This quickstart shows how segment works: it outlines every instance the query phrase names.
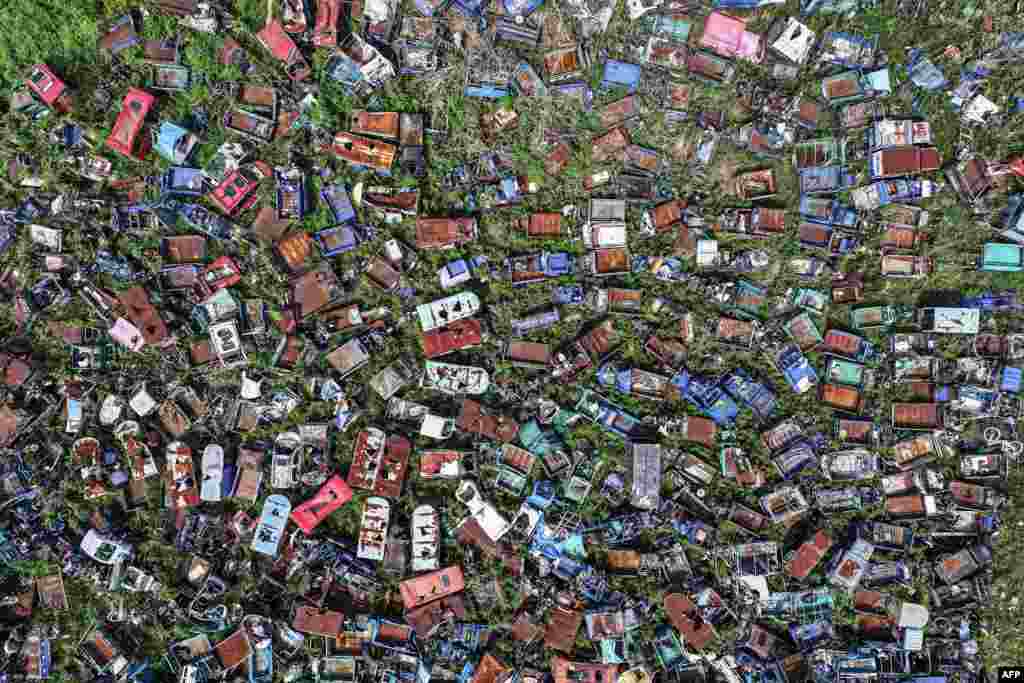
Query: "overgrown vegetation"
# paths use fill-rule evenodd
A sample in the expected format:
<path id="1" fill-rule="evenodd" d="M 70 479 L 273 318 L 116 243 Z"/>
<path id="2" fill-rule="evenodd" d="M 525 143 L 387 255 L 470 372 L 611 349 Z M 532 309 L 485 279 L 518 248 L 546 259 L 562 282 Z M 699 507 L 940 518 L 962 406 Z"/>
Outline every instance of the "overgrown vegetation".
<path id="1" fill-rule="evenodd" d="M 482 240 L 460 252 L 423 252 L 412 282 L 424 302 L 442 295 L 435 272 L 460 255 L 482 255 L 499 264 L 506 255 L 545 248 L 582 251 L 578 241 L 543 245 L 524 239 L 515 229 L 515 221 L 531 212 L 586 202 L 582 179 L 596 169 L 589 154 L 589 136 L 600 127 L 594 115 L 563 99 L 523 99 L 494 103 L 463 97 L 459 54 L 436 90 L 426 91 L 419 80 L 404 77 L 388 84 L 369 101 L 373 110 L 424 111 L 447 135 L 428 138 L 429 175 L 420 181 L 422 215 L 447 215 L 460 210 L 461 194 L 443 192 L 441 180 L 456 164 L 473 162 L 485 148 L 478 125 L 480 111 L 510 105 L 520 114 L 520 125 L 497 142 L 512 152 L 519 172 L 542 186 L 519 207 L 485 214 L 481 219 Z M 112 85 L 113 106 L 97 109 L 91 95 L 105 81 L 112 62 L 95 48 L 104 27 L 134 4 L 128 0 L 71 1 L 10 0 L 0 8 L 0 92 L 9 93 L 32 63 L 46 62 L 76 90 L 75 118 L 99 145 L 109 132 L 126 87 L 147 85 L 149 72 L 136 47 L 117 59 L 131 76 Z M 907 47 L 923 47 L 955 82 L 961 63 L 941 56 L 946 45 L 956 45 L 968 60 L 994 43 L 997 33 L 982 33 L 980 16 L 994 15 L 996 31 L 1024 29 L 1007 2 L 932 1 L 932 13 L 911 28 L 893 17 L 894 0 L 881 0 L 879 9 L 852 18 L 812 17 L 811 28 L 877 33 L 899 81 Z M 958 289 L 966 293 L 1024 285 L 1023 274 L 986 275 L 966 268 L 981 243 L 992 235 L 946 193 L 928 204 L 933 216 L 928 247 L 939 268 L 924 281 L 881 281 L 876 253 L 877 236 L 839 265 L 842 270 L 865 272 L 871 301 L 911 303 L 930 289 Z M 151 12 L 141 27 L 145 38 L 167 38 L 181 32 L 184 58 L 198 83 L 189 93 L 161 95 L 158 117 L 181 122 L 202 106 L 212 122 L 197 153 L 197 164 L 206 162 L 226 136 L 218 123 L 228 103 L 211 95 L 211 85 L 240 78 L 236 67 L 221 67 L 214 58 L 221 38 L 179 28 L 174 20 Z M 981 638 L 986 663 L 1008 665 L 1024 662 L 1023 614 L 1014 600 L 1023 570 L 1012 560 L 1024 546 L 1024 518 L 1018 506 L 1010 506 L 997 544 L 995 594 Z M 769 378 L 781 395 L 780 413 L 812 417 L 827 432 L 831 415 L 811 398 L 794 396 L 762 357 L 713 346 L 705 332 L 689 352 L 688 367 L 698 372 L 745 366 Z M 49 192 L 73 182 L 48 136 L 59 121 L 53 115 L 37 123 L 9 115 L 0 123 L 1 157 L 22 153 L 37 159 Z M 712 218 L 724 207 L 741 205 L 726 185 L 733 171 L 765 165 L 723 142 L 707 175 L 697 177 L 677 163 L 667 180 L 678 196 L 704 192 L 703 214 Z M 57 624 L 70 637 L 55 644 L 55 669 L 72 672 L 73 645 L 90 624 L 106 615 L 107 598 L 81 581 L 68 580 L 69 613 L 48 614 L 37 609 L 33 620 Z M 494 280 L 479 286 L 499 339 L 508 333 L 510 319 L 549 304 L 549 286 L 516 289 Z M 357 174 L 313 149 L 298 131 L 256 151 L 257 158 L 282 166 L 291 154 L 310 171 L 326 168 L 350 184 L 387 182 Z M 136 551 L 168 587 L 180 558 L 160 537 L 157 504 L 132 516 L 131 527 L 147 538 Z M 150 270 L 158 268 L 158 235 L 142 242 L 109 234 L 99 239 L 67 229 L 65 250 L 87 263 L 98 246 L 137 256 Z M 324 49 L 312 56 L 320 89 L 312 121 L 330 131 L 345 129 L 350 111 L 365 107 L 323 76 Z M 266 247 L 241 250 L 247 272 L 240 292 L 276 304 L 283 303 L 285 279 L 273 265 Z M 663 151 L 696 135 L 695 126 L 668 127 L 655 99 L 644 95 L 642 123 L 632 132 L 634 141 Z M 406 325 L 393 348 L 348 382 L 349 391 L 361 393 L 371 420 L 384 413 L 382 400 L 364 387 L 368 379 L 401 352 L 420 353 L 415 328 Z M 944 160 L 954 158 L 959 124 L 943 93 L 922 96 L 916 106 L 932 122 Z M 592 424 L 576 429 L 571 442 L 589 444 L 601 461 L 594 489 L 611 468 L 623 467 L 627 458 L 622 442 Z M 544 175 L 542 129 L 577 131 L 573 162 L 557 179 Z M 393 523 L 405 526 L 417 501 L 429 498 L 452 501 L 453 484 L 417 481 L 415 455 L 406 491 Z M 497 380 L 521 388 L 532 382 L 564 406 L 574 405 L 578 388 L 495 363 Z M 1009 127 L 976 133 L 977 152 L 998 160 L 1024 149 L 1020 124 L 1012 119 Z M 291 388 L 302 393 L 302 377 L 327 371 L 321 357 L 313 353 L 292 374 L 268 371 L 271 347 L 250 356 L 268 374 L 270 389 Z M 680 302 L 708 324 L 713 311 L 706 301 L 642 274 L 619 282 Z M 695 84 L 692 110 L 724 110 L 736 121 L 742 117 L 734 90 Z M 284 423 L 263 427 L 244 438 L 270 440 L 286 426 L 331 419 L 331 406 L 307 399 Z M 619 55 L 637 39 L 619 4 L 609 32 L 596 40 L 592 52 Z M 50 359 L 49 371 L 58 379 L 68 375 L 67 349 L 38 323 L 31 331 L 32 340 Z M 522 595 L 522 584 L 505 576 L 506 602 L 470 615 L 477 620 L 507 624 Z M 353 538 L 359 527 L 362 496 L 326 520 L 324 533 Z M 284 72 L 249 36 L 237 34 L 257 65 L 254 82 L 282 82 Z M 986 86 L 987 95 L 1001 104 L 1020 89 L 1022 69 L 1017 64 L 999 71 Z M 64 516 L 84 530 L 98 503 L 84 500 L 71 481 L 64 497 Z M 746 413 L 736 428 L 738 443 L 762 466 L 775 473 L 758 441 L 758 427 Z M 637 414 L 657 417 L 693 409 L 677 401 L 657 404 L 614 394 L 615 401 Z M 798 198 L 793 165 L 788 160 L 772 163 L 782 188 L 771 204 L 794 208 Z M 131 378 L 166 384 L 155 350 L 126 361 Z M 159 175 L 168 165 L 154 154 L 141 164 L 110 156 L 120 177 Z M 251 32 L 264 24 L 265 0 L 235 0 L 240 25 Z M 535 337 L 556 345 L 574 337 L 584 328 L 585 313 Z M 191 634 L 179 628 L 156 628 L 147 634 L 146 653 L 162 653 L 171 641 Z M 761 32 L 777 17 L 798 13 L 797 0 L 752 15 L 749 29 Z M 77 324 L 94 323 L 76 299 L 47 313 L 47 317 Z M 613 586 L 658 602 L 664 590 L 647 581 L 613 579 Z M 342 473 L 347 470 L 357 426 L 335 440 L 333 466 Z M 39 272 L 26 239 L 8 251 L 9 262 L 27 274 Z M 765 246 L 778 262 L 801 251 L 792 231 Z M 761 277 L 776 294 L 803 283 L 777 266 Z M 363 280 L 354 298 L 366 306 L 400 306 Z M 652 365 L 637 334 L 623 347 L 622 362 L 643 367 Z M 720 481 L 707 492 L 712 499 L 753 501 L 753 495 Z M 415 388 L 402 396 L 434 406 L 440 414 L 453 415 L 452 403 Z M 320 205 L 296 228 L 312 232 L 331 224 L 327 208 Z M 665 254 L 671 250 L 670 239 L 630 242 L 634 253 Z M 581 516 L 600 519 L 613 512 L 594 492 L 581 508 Z M 919 574 L 911 586 L 896 588 L 896 594 L 928 604 L 924 575 Z M 5 177 L 0 184 L 4 207 L 13 206 L 27 193 Z M 237 373 L 214 375 L 212 388 L 226 394 L 237 391 Z M 893 113 L 912 113 L 912 101 L 899 90 L 885 102 Z M 349 269 L 374 248 L 370 246 L 334 260 L 338 273 Z M 11 305 L 0 309 L 0 332 L 5 338 L 16 331 Z M 460 563 L 466 550 L 450 539 L 443 550 L 445 563 Z M 847 309 L 833 306 L 819 326 L 845 325 Z M 674 323 L 651 316 L 642 321 L 651 331 L 672 333 Z M 41 559 L 13 569 L 34 577 L 51 566 Z M 1020 330 L 1019 317 L 1004 316 L 994 322 L 999 331 Z M 407 220 L 388 229 L 411 243 L 413 224 Z M 254 577 L 245 577 L 230 596 L 235 602 L 254 586 Z M 481 355 L 498 358 L 494 344 L 461 359 L 479 364 Z M 818 79 L 805 78 L 792 88 L 815 95 Z M 374 607 L 396 617 L 401 612 L 393 598 Z M 240 506 L 229 500 L 224 510 L 243 509 L 256 517 L 261 505 Z M 961 340 L 945 340 L 944 355 L 962 352 Z M 99 378 L 99 396 L 114 388 L 113 378 Z M 876 406 L 885 406 L 887 389 L 881 387 L 872 395 Z M 763 77 L 759 68 L 742 64 L 743 76 Z M 1015 476 L 1010 494 L 1019 501 L 1023 483 Z M 512 658 L 514 643 L 502 640 L 498 651 Z M 595 108 L 622 94 L 598 93 Z M 453 524 L 462 513 L 449 501 L 448 521 Z M 722 530 L 725 541 L 740 537 L 726 522 Z M 103 274 L 100 283 L 113 290 L 123 285 Z M 498 496 L 502 509 L 513 510 L 517 501 Z M 216 435 L 200 433 L 196 437 L 198 447 Z M 630 226 L 638 225 L 638 209 L 630 208 Z M 527 55 L 539 71 L 539 52 Z M 270 202 L 270 186 L 263 188 L 263 204 Z M 780 541 L 784 530 L 772 529 L 770 536 Z M 476 445 L 464 439 L 457 444 L 470 450 Z M 485 479 L 493 473 L 484 467 L 477 477 Z M 212 243 L 213 257 L 226 247 Z M 830 520 L 838 530 L 847 518 Z M 700 453 L 713 463 L 718 453 Z M 419 437 L 417 447 L 435 445 Z M 216 436 L 232 443 L 236 434 Z M 149 500 L 160 500 L 155 486 Z"/>

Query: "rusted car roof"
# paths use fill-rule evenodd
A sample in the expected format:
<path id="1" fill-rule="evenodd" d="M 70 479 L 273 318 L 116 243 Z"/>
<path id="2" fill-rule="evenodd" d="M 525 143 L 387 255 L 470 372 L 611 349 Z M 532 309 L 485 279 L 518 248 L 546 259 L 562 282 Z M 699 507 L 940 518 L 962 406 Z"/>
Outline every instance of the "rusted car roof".
<path id="1" fill-rule="evenodd" d="M 917 494 L 897 496 L 890 496 L 885 499 L 885 509 L 887 513 L 894 515 L 917 515 L 925 513 L 925 507 L 924 496 Z"/>
<path id="2" fill-rule="evenodd" d="M 549 345 L 537 342 L 521 341 L 512 341 L 508 343 L 507 356 L 512 363 L 519 363 L 534 364 L 546 366 L 550 362 L 551 356 L 551 349 Z"/>
<path id="3" fill-rule="evenodd" d="M 293 628 L 301 633 L 316 635 L 333 638 L 340 633 L 345 618 L 343 613 L 329 610 L 321 611 L 314 607 L 308 606 L 299 606 L 296 611 L 292 624 Z"/>
<path id="4" fill-rule="evenodd" d="M 443 622 L 465 619 L 466 615 L 465 605 L 461 595 L 456 594 L 435 601 L 414 609 L 407 610 L 403 615 L 406 622 L 412 626 L 420 640 L 426 640 Z"/>
<path id="5" fill-rule="evenodd" d="M 297 306 L 299 318 L 303 318 L 316 312 L 323 308 L 333 301 L 338 293 L 337 288 L 339 284 L 337 278 L 329 264 L 324 263 L 320 266 L 292 280 L 289 296 L 290 303 Z"/>
<path id="6" fill-rule="evenodd" d="M 687 416 L 687 427 L 685 431 L 681 436 L 686 440 L 700 443 L 709 447 L 714 446 L 717 433 L 717 426 L 715 422 L 708 418 L 697 416 Z"/>
<path id="7" fill-rule="evenodd" d="M 821 399 L 825 404 L 853 411 L 859 411 L 863 398 L 862 392 L 858 389 L 853 387 L 828 383 L 821 384 Z"/>
<path id="8" fill-rule="evenodd" d="M 480 403 L 469 399 L 464 399 L 461 405 L 459 415 L 457 419 L 457 425 L 460 429 L 472 433 L 477 433 L 492 439 L 505 442 L 512 442 L 519 432 L 519 424 L 514 420 L 508 417 L 485 414 Z"/>
<path id="9" fill-rule="evenodd" d="M 941 425 L 940 413 L 941 407 L 938 403 L 892 403 L 892 410 L 894 426 L 918 427 L 936 427 Z"/>
<path id="10" fill-rule="evenodd" d="M 715 637 L 715 632 L 712 626 L 700 618 L 698 609 L 688 597 L 679 593 L 670 593 L 665 596 L 664 601 L 665 612 L 671 622 L 683 636 L 686 644 L 696 649 L 702 649 Z"/>
<path id="11" fill-rule="evenodd" d="M 312 252 L 313 240 L 309 234 L 303 231 L 297 231 L 289 234 L 279 240 L 276 246 L 276 250 L 287 267 L 293 273 L 301 270 Z"/>
<path id="12" fill-rule="evenodd" d="M 233 669 L 248 659 L 252 651 L 251 646 L 244 628 L 240 628 L 214 646 L 215 653 L 221 665 L 227 670 Z"/>
<path id="13" fill-rule="evenodd" d="M 604 664 L 588 662 L 581 662 L 571 661 L 559 656 L 551 659 L 551 669 L 554 683 L 609 683 L 617 680 L 619 669 L 619 664 Z"/>
<path id="14" fill-rule="evenodd" d="M 548 621 L 544 636 L 545 645 L 553 649 L 568 653 L 573 651 L 577 634 L 583 621 L 583 615 L 580 611 L 571 610 L 555 605 L 548 614 Z"/>
<path id="15" fill-rule="evenodd" d="M 608 568 L 614 571 L 633 572 L 639 570 L 641 563 L 641 557 L 640 553 L 634 550 L 608 550 L 606 560 Z"/>
<path id="16" fill-rule="evenodd" d="M 167 336 L 167 328 L 154 306 L 151 304 L 146 290 L 140 286 L 135 286 L 120 292 L 119 301 L 125 309 L 126 315 L 141 332 L 147 344 L 155 345 L 163 341 Z"/>
<path id="17" fill-rule="evenodd" d="M 819 530 L 799 547 L 787 564 L 786 571 L 792 577 L 798 579 L 806 578 L 820 562 L 824 556 L 833 545 L 832 539 L 823 531 Z"/>
<path id="18" fill-rule="evenodd" d="M 650 212 L 654 227 L 656 232 L 664 232 L 670 230 L 672 226 L 682 221 L 684 211 L 687 205 L 686 201 L 681 199 L 674 199 L 662 203 L 653 208 Z"/>
<path id="19" fill-rule="evenodd" d="M 402 581 L 399 585 L 401 596 L 407 609 L 413 609 L 433 601 L 462 591 L 465 586 L 462 570 L 460 566 L 451 566 L 449 567 Z"/>
<path id="20" fill-rule="evenodd" d="M 544 628 L 532 622 L 529 615 L 525 612 L 518 614 L 512 625 L 511 632 L 513 640 L 521 642 L 530 642 L 534 641 L 542 636 L 544 632 Z"/>
<path id="21" fill-rule="evenodd" d="M 476 221 L 472 218 L 429 218 L 421 217 L 416 220 L 416 246 L 420 248 L 438 248 L 458 245 L 476 239 Z"/>
<path id="22" fill-rule="evenodd" d="M 591 330 L 580 339 L 580 343 L 587 352 L 594 358 L 598 358 L 609 352 L 618 340 L 619 336 L 611 320 L 605 320 Z"/>
<path id="23" fill-rule="evenodd" d="M 719 318 L 717 326 L 717 337 L 721 340 L 733 341 L 746 339 L 749 340 L 752 336 L 754 332 L 754 327 L 750 322 L 736 319 L 728 318 L 723 316 Z"/>
<path id="24" fill-rule="evenodd" d="M 504 672 L 511 670 L 505 665 L 488 652 L 481 659 L 468 683 L 496 683 L 499 677 Z"/>
<path id="25" fill-rule="evenodd" d="M 517 548 L 507 543 L 495 542 L 488 536 L 475 518 L 471 516 L 465 519 L 455 530 L 457 540 L 463 545 L 473 545 L 486 555 L 500 560 L 511 573 L 517 576 L 522 574 L 524 565 L 523 560 L 520 556 Z"/>
<path id="26" fill-rule="evenodd" d="M 561 218 L 561 214 L 554 212 L 536 212 L 525 218 L 521 219 L 520 225 L 525 231 L 528 237 L 558 237 L 562 235 Z"/>

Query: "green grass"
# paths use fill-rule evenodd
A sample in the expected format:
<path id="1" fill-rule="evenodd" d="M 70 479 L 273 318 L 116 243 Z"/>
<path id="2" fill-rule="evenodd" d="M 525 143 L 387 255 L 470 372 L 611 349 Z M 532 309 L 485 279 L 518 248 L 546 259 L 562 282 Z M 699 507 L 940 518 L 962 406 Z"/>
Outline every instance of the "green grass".
<path id="1" fill-rule="evenodd" d="M 59 2 L 52 0 L 13 0 L 0 7 L 0 35 L 5 36 L 0 52 L 0 88 L 9 89 L 23 76 L 27 67 L 39 62 L 46 62 L 59 73 L 64 73 L 79 65 L 96 61 L 96 45 L 99 35 L 97 24 L 100 20 L 93 3 L 79 2 Z"/>
<path id="2" fill-rule="evenodd" d="M 605 167 L 593 163 L 587 139 L 601 128 L 596 114 L 563 99 L 500 102 L 520 113 L 519 127 L 500 136 L 498 143 L 512 152 L 518 170 L 542 186 L 519 207 L 482 216 L 481 242 L 459 252 L 425 252 L 410 279 L 424 301 L 441 296 L 436 270 L 457 255 L 485 255 L 496 264 L 510 251 L 553 249 L 581 252 L 580 242 L 539 243 L 519 237 L 513 222 L 521 215 L 585 202 L 581 179 Z M 106 25 L 130 8 L 128 0 L 59 3 L 12 0 L 0 8 L 0 35 L 18 37 L 0 44 L 0 91 L 6 95 L 32 63 L 45 61 L 77 91 L 75 118 L 102 140 L 109 131 L 128 82 L 112 85 L 113 106 L 99 111 L 90 103 L 93 90 L 105 81 L 108 60 L 95 46 Z M 448 215 L 461 197 L 440 192 L 442 176 L 459 163 L 473 163 L 484 149 L 478 125 L 480 111 L 495 105 L 463 97 L 461 57 L 455 54 L 456 67 L 436 91 L 428 93 L 416 79 L 398 78 L 374 97 L 380 110 L 427 112 L 432 128 L 447 127 L 446 139 L 426 142 L 430 173 L 421 182 L 421 215 Z M 966 9 L 979 3 L 934 2 L 928 23 L 907 31 L 891 15 L 893 1 L 883 0 L 881 9 L 851 19 L 812 17 L 812 29 L 878 33 L 898 75 L 905 48 L 922 41 L 947 75 L 954 78 L 961 65 L 937 56 L 947 44 L 959 45 L 968 59 L 994 39 L 978 32 L 979 18 Z M 211 124 L 197 153 L 200 164 L 228 137 L 218 123 L 229 103 L 210 97 L 209 84 L 241 78 L 235 67 L 222 67 L 215 58 L 222 38 L 180 29 L 173 19 L 152 13 L 141 28 L 147 40 L 182 34 L 182 53 L 198 84 L 190 93 L 161 95 L 160 116 L 180 122 L 199 105 L 209 112 Z M 847 258 L 845 269 L 863 269 L 873 281 L 869 301 L 912 301 L 929 288 L 958 287 L 968 292 L 1024 285 L 1024 275 L 943 270 L 922 281 L 878 283 L 878 257 L 872 252 Z M 946 264 L 968 259 L 991 234 L 946 194 L 932 201 L 931 246 Z M 798 397 L 785 390 L 779 376 L 760 359 L 711 344 L 702 334 L 691 348 L 688 366 L 697 371 L 712 369 L 711 358 L 721 356 L 725 367 L 756 367 L 780 392 L 781 414 L 804 414 L 826 431 L 831 416 L 810 397 Z M 46 141 L 58 118 L 52 115 L 38 124 L 11 117 L 0 125 L 8 144 L 1 157 L 16 151 L 36 156 L 52 190 L 69 181 L 58 163 L 61 154 Z M 311 59 L 320 89 L 311 120 L 328 131 L 343 130 L 352 111 L 367 107 L 322 76 L 328 51 L 318 49 Z M 984 657 L 991 664 L 1017 663 L 1024 655 L 1018 611 L 992 608 L 985 614 L 991 626 L 982 639 Z M 500 340 L 508 331 L 508 320 L 551 301 L 547 285 L 517 289 L 494 281 L 480 290 L 491 309 L 501 306 L 495 332 Z M 56 621 L 73 640 L 106 611 L 105 599 L 81 582 L 67 581 L 72 613 L 37 617 L 42 621 Z M 623 442 L 589 423 L 576 429 L 569 444 L 586 437 L 604 461 L 584 510 L 599 517 L 608 511 L 596 492 L 606 471 L 627 462 Z M 670 172 L 672 189 L 681 196 L 698 189 L 709 193 L 702 212 L 710 219 L 722 208 L 737 205 L 715 167 L 701 180 L 676 163 Z M 257 150 L 256 157 L 273 164 L 284 164 L 289 146 L 335 171 L 332 181 L 401 185 L 409 179 L 386 180 L 360 175 L 305 147 L 299 133 Z M 691 124 L 671 130 L 658 112 L 659 102 L 644 94 L 642 124 L 632 133 L 634 142 L 664 151 L 696 130 Z M 772 165 L 782 188 L 774 202 L 792 208 L 798 199 L 791 163 L 757 160 L 721 141 L 714 163 L 740 169 Z M 548 150 L 539 144 L 544 129 L 577 129 L 581 135 L 568 168 L 557 179 L 546 176 L 542 161 Z M 152 508 L 131 523 L 149 536 L 139 550 L 159 569 L 164 586 L 171 586 L 177 554 L 157 539 L 156 493 Z M 1009 591 L 1021 578 L 1009 567 L 1024 538 L 1016 528 L 1022 513 L 1014 506 L 998 544 L 996 590 Z M 681 301 L 703 325 L 714 320 L 715 310 L 704 300 L 636 273 L 613 284 L 642 287 L 652 295 Z M 945 159 L 953 156 L 958 124 L 942 92 L 921 98 Z M 285 279 L 261 256 L 239 291 L 280 305 Z M 351 459 L 352 438 L 362 425 L 376 422 L 384 404 L 371 391 L 364 420 L 336 439 L 333 465 L 344 474 Z M 347 383 L 357 389 L 400 352 L 420 353 L 416 330 L 406 326 L 393 347 Z M 1006 130 L 977 132 L 978 151 L 992 159 L 1004 158 L 1023 143 L 1014 141 L 1019 123 Z M 735 114 L 735 90 L 694 84 L 692 111 L 720 109 Z M 746 414 L 739 421 L 738 436 L 754 463 L 768 471 L 770 486 L 780 481 L 757 441 L 758 428 Z M 252 80 L 263 83 L 283 78 L 283 71 L 249 35 L 238 35 L 257 68 Z M 619 8 L 608 33 L 596 39 L 594 54 L 640 39 Z M 326 521 L 326 532 L 351 537 L 359 527 L 361 496 Z M 67 376 L 67 352 L 39 326 L 33 330 L 33 340 L 52 357 L 52 373 Z M 243 29 L 257 30 L 265 23 L 266 0 L 236 0 L 235 7 Z M 452 496 L 453 485 L 418 481 L 415 455 L 406 491 L 414 489 L 416 499 Z M 152 154 L 144 164 L 113 158 L 118 176 L 157 175 L 168 165 Z M 1019 90 L 1021 67 L 1014 66 L 998 71 L 985 88 L 992 97 Z M 796 14 L 797 0 L 751 16 L 750 29 L 764 32 L 775 17 Z M 556 346 L 580 333 L 582 322 L 565 322 L 534 337 Z M 130 69 L 132 84 L 143 85 L 149 76 L 138 47 L 118 56 Z M 331 419 L 330 406 L 307 401 L 285 423 Z M 621 323 L 629 335 L 624 357 L 631 363 L 651 367 L 630 322 Z M 171 639 L 191 635 L 189 628 L 150 631 L 146 651 L 159 652 Z M 716 480 L 709 494 L 756 505 L 756 495 Z M 353 298 L 367 307 L 396 303 L 361 280 Z M 639 415 L 655 414 L 667 406 L 616 394 L 613 400 Z M 764 245 L 778 259 L 802 253 L 793 233 Z M 567 407 L 575 402 L 576 387 L 566 383 L 546 383 L 545 393 Z M 402 396 L 431 404 L 444 415 L 454 413 L 452 403 L 412 387 Z M 35 275 L 30 252 L 24 239 L 9 252 L 10 262 Z M 670 250 L 671 239 L 663 237 L 630 245 L 634 253 L 661 254 Z M 69 251 L 87 261 L 95 244 L 68 229 Z M 75 491 L 64 500 L 70 519 L 96 508 Z M 322 206 L 293 228 L 314 231 L 330 223 Z M 502 610 L 469 616 L 478 620 L 508 621 L 519 600 L 513 598 Z M 777 293 L 802 284 L 785 272 L 764 280 Z M 57 646 L 54 668 L 71 671 L 71 640 Z M 661 587 L 614 578 L 623 590 L 657 595 Z M 89 321 L 78 303 L 53 312 L 52 318 Z M 25 193 L 4 180 L 0 184 L 4 207 L 14 205 Z M 271 377 L 271 387 L 298 389 L 302 377 L 285 373 Z M 831 307 L 821 325 L 843 325 L 846 308 Z M 9 306 L 0 311 L 0 335 L 10 336 L 14 330 Z M 925 602 L 928 595 L 919 581 L 899 594 Z M 412 243 L 413 225 L 408 219 L 389 231 Z M 110 246 L 136 254 L 141 246 L 129 239 L 115 239 Z M 675 326 L 668 320 L 647 319 L 658 333 L 673 334 Z M 247 436 L 271 440 L 285 425 L 273 425 Z M 624 93 L 596 92 L 595 111 Z M 460 562 L 465 550 L 456 545 L 445 549 L 445 562 Z M 791 87 L 811 96 L 818 79 L 808 78 Z M 994 6 L 1001 30 L 1016 24 L 1001 8 Z M 894 113 L 910 109 L 896 94 L 887 103 Z M 407 495 L 395 508 L 407 516 L 416 501 Z M 531 375 L 518 368 L 509 370 L 515 381 L 527 382 Z M 354 262 L 349 254 L 334 262 L 339 272 Z M 237 374 L 216 376 L 215 383 L 231 386 Z M 136 360 L 139 368 L 155 362 L 152 351 Z M 743 75 L 761 76 L 760 68 L 741 64 Z M 540 52 L 524 53 L 540 73 Z M 17 568 L 32 576 L 43 567 L 34 563 Z M 462 513 L 453 502 L 447 516 L 453 524 Z M 510 515 L 516 506 L 503 496 L 502 510 Z M 690 407 L 675 403 L 666 410 L 691 413 Z M 639 219 L 639 208 L 629 207 L 631 226 Z M 883 405 L 888 398 L 878 389 L 871 397 Z M 726 238 L 723 247 L 744 248 L 740 242 Z M 270 351 L 250 356 L 267 364 Z M 417 437 L 417 449 L 437 445 Z M 718 454 L 696 448 L 712 463 Z M 113 289 L 117 285 L 104 275 L 102 285 Z M 368 256 L 375 246 L 367 245 L 357 255 Z M 867 236 L 867 246 L 877 246 L 877 236 Z M 589 75 L 596 85 L 600 65 Z M 1000 318 L 1001 330 L 1015 322 Z M 839 529 L 846 518 L 829 520 Z M 497 647 L 511 654 L 507 641 Z M 252 588 L 248 578 L 238 589 Z M 699 20 L 691 35 L 700 36 Z M 948 342 L 941 353 L 954 353 Z M 103 379 L 101 392 L 112 387 Z M 942 464 L 953 475 L 952 462 Z"/>

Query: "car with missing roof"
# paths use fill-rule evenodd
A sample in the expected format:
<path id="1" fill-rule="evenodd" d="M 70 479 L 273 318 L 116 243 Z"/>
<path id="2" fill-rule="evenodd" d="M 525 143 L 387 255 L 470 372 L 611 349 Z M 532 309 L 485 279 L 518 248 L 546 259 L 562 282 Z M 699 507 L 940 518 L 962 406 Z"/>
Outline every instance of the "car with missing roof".
<path id="1" fill-rule="evenodd" d="M 126 543 L 106 537 L 95 529 L 90 529 L 86 534 L 80 545 L 80 549 L 91 558 L 103 564 L 112 565 L 126 561 L 133 555 L 133 548 Z"/>

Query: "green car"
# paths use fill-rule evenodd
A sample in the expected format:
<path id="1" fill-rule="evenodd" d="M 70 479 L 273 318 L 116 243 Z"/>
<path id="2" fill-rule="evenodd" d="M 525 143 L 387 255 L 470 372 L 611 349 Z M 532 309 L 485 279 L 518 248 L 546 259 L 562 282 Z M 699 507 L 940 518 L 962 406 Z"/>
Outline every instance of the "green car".
<path id="1" fill-rule="evenodd" d="M 822 343 L 823 339 L 822 333 L 813 319 L 806 311 L 800 313 L 783 325 L 783 328 L 786 333 L 800 348 L 801 352 L 807 352 L 815 348 Z"/>
<path id="2" fill-rule="evenodd" d="M 825 377 L 826 381 L 847 385 L 860 387 L 865 383 L 865 367 L 861 364 L 834 356 L 829 356 L 826 362 L 825 369 Z"/>
<path id="3" fill-rule="evenodd" d="M 863 330 L 884 327 L 889 327 L 900 322 L 910 322 L 913 318 L 913 307 L 891 305 L 869 305 L 850 309 L 850 326 L 857 330 Z"/>
<path id="4" fill-rule="evenodd" d="M 788 291 L 790 305 L 801 308 L 804 310 L 817 315 L 823 315 L 829 302 L 829 297 L 826 293 L 816 289 L 808 288 L 796 288 Z"/>

